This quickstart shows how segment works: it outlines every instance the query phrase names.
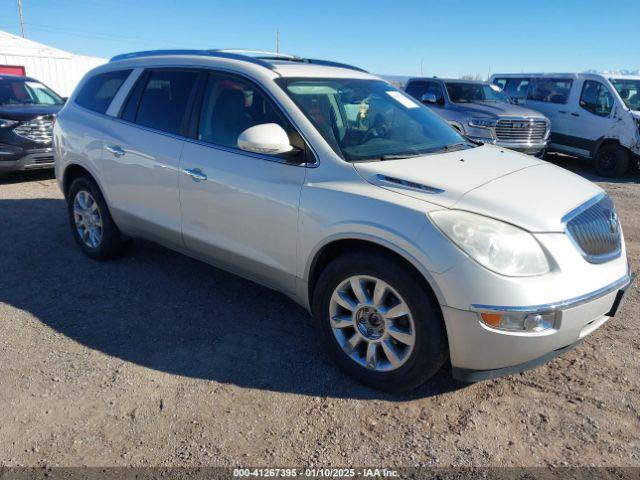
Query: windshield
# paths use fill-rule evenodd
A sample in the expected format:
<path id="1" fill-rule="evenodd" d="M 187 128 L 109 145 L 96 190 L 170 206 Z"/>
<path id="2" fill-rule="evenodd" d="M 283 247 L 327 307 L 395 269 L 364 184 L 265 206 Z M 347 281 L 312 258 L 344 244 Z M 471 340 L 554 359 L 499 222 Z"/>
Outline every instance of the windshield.
<path id="1" fill-rule="evenodd" d="M 640 79 L 619 79 L 611 78 L 610 81 L 620 96 L 627 107 L 632 110 L 640 110 Z"/>
<path id="2" fill-rule="evenodd" d="M 509 103 L 508 97 L 497 85 L 478 83 L 446 82 L 446 87 L 450 98 L 452 102 L 457 103 L 488 102 L 504 102 Z"/>
<path id="3" fill-rule="evenodd" d="M 0 77 L 0 105 L 61 105 L 64 103 L 61 97 L 47 87 L 40 83 L 32 80 L 22 79 L 9 79 Z"/>
<path id="4" fill-rule="evenodd" d="M 474 147 L 451 127 L 428 109 L 384 81 L 359 79 L 309 79 L 281 78 L 276 80 L 318 130 L 336 153 L 348 161 L 383 160 L 402 158 L 455 149 Z"/>

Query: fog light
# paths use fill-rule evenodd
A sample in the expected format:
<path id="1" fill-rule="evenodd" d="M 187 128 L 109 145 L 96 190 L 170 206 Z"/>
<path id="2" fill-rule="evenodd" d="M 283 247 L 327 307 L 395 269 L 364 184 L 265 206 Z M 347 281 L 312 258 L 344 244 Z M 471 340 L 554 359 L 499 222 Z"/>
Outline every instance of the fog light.
<path id="1" fill-rule="evenodd" d="M 544 316 L 540 314 L 532 314 L 525 317 L 523 325 L 525 330 L 529 331 L 536 332 L 542 331 L 553 327 L 553 323 L 549 321 L 549 319 Z"/>
<path id="2" fill-rule="evenodd" d="M 550 313 L 494 313 L 481 313 L 480 317 L 484 323 L 493 328 L 512 331 L 540 332 L 554 327 L 555 319 L 555 313 Z"/>

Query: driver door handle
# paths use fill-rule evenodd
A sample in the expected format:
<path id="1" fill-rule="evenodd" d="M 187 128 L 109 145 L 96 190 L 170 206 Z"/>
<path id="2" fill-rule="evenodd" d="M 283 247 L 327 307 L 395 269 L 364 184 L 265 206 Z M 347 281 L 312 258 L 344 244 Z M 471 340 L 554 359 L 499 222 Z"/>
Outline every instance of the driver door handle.
<path id="1" fill-rule="evenodd" d="M 200 170 L 199 168 L 194 168 L 196 169 L 183 169 L 183 173 L 191 177 L 194 182 L 198 182 L 202 181 L 207 180 L 207 175 Z"/>
<path id="2" fill-rule="evenodd" d="M 107 148 L 106 149 L 116 157 L 121 157 L 125 155 L 125 150 L 121 147 L 117 145 L 109 145 L 105 147 Z"/>

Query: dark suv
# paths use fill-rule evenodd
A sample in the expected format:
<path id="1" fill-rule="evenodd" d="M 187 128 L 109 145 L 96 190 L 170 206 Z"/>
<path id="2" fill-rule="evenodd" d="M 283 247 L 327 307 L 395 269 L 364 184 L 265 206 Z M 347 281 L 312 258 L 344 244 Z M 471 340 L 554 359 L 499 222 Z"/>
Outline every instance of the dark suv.
<path id="1" fill-rule="evenodd" d="M 10 75 L 0 75 L 0 172 L 53 167 L 52 136 L 52 128 L 55 114 L 59 111 L 65 100 L 49 88 L 33 78 Z"/>

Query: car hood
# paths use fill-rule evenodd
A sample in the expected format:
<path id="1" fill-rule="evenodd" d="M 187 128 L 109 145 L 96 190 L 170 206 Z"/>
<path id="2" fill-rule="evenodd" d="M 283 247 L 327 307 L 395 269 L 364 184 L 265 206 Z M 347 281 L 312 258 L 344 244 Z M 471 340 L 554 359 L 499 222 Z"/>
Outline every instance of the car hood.
<path id="1" fill-rule="evenodd" d="M 564 232 L 562 216 L 603 191 L 598 186 L 564 169 L 532 157 L 489 145 L 480 147 L 449 153 L 388 161 L 355 163 L 354 167 L 365 180 L 382 188 L 423 200 L 442 207 L 466 210 L 499 219 L 519 226 L 531 232 Z"/>
<path id="2" fill-rule="evenodd" d="M 467 114 L 470 116 L 498 118 L 496 117 L 514 117 L 537 118 L 546 118 L 543 114 L 539 112 L 523 107 L 504 102 L 487 103 L 473 102 L 474 103 L 452 104 L 454 110 Z"/>
<path id="3" fill-rule="evenodd" d="M 56 114 L 62 107 L 62 105 L 0 105 L 0 118 L 23 121 L 38 117 L 44 115 Z"/>

